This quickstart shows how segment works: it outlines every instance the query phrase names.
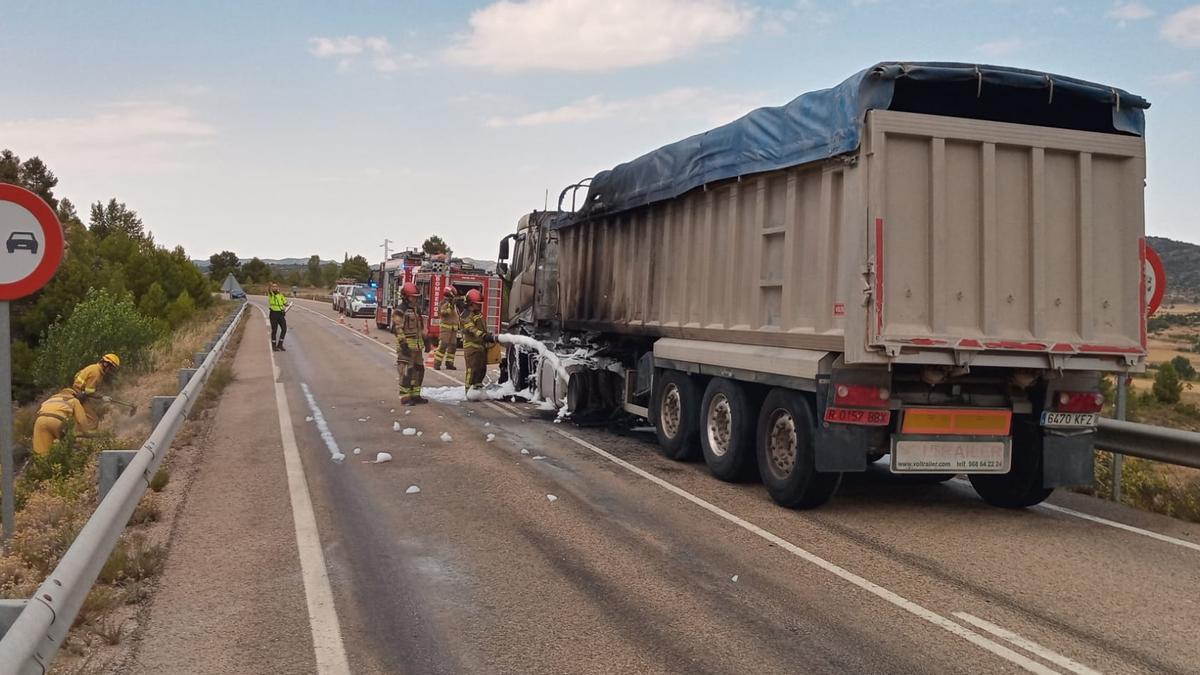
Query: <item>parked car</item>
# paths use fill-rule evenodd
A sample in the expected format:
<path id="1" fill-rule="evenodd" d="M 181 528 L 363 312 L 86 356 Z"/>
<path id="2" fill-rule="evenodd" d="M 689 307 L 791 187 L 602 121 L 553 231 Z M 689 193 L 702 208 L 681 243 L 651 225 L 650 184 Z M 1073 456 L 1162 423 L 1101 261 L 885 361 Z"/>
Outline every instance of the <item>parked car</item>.
<path id="1" fill-rule="evenodd" d="M 230 292 L 230 299 L 245 299 L 246 295 L 245 291 L 241 289 L 235 289 Z"/>
<path id="2" fill-rule="evenodd" d="M 349 316 L 354 317 L 361 315 L 368 316 L 374 316 L 377 305 L 376 295 L 374 289 L 364 286 L 359 285 L 352 288 L 343 303 L 345 313 Z"/>
<path id="3" fill-rule="evenodd" d="M 38 251 L 38 241 L 32 232 L 13 232 L 9 236 L 6 242 L 6 246 L 8 253 L 13 254 L 17 249 L 29 251 L 32 254 L 36 255 Z"/>
<path id="4" fill-rule="evenodd" d="M 345 313 L 345 307 L 346 301 L 351 292 L 355 284 L 338 284 L 335 289 L 332 295 L 332 307 L 336 312 Z"/>

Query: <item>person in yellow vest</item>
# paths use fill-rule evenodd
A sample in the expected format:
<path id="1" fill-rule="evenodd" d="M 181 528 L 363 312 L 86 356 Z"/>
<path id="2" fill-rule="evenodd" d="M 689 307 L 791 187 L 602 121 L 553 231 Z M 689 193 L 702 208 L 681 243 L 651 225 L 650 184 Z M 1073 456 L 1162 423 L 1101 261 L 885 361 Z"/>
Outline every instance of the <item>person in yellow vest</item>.
<path id="1" fill-rule="evenodd" d="M 461 323 L 466 369 L 466 394 L 468 401 L 482 397 L 484 376 L 486 375 L 487 363 L 486 349 L 494 341 L 494 337 L 487 330 L 486 323 L 481 313 L 482 297 L 480 291 L 472 289 L 465 295 L 468 307 L 466 319 Z"/>
<path id="2" fill-rule="evenodd" d="M 448 286 L 445 291 L 444 298 L 439 313 L 440 317 L 439 340 L 438 350 L 435 352 L 434 369 L 439 370 L 444 367 L 448 370 L 456 370 L 455 357 L 457 347 L 458 331 L 461 318 L 456 301 L 457 291 L 453 286 Z"/>
<path id="3" fill-rule="evenodd" d="M 423 354 L 426 348 L 426 338 L 424 324 L 422 318 L 416 309 L 419 291 L 415 283 L 408 282 L 402 286 L 401 318 L 398 324 L 397 339 L 397 367 L 400 380 L 399 390 L 400 400 L 403 405 L 415 405 L 429 402 L 421 394 L 424 372 Z"/>
<path id="4" fill-rule="evenodd" d="M 287 332 L 286 313 L 289 307 L 287 296 L 280 292 L 278 284 L 273 282 L 269 286 L 268 298 L 269 312 L 269 319 L 271 330 L 271 344 L 273 351 L 286 351 L 283 342 Z M 276 337 L 278 331 L 278 339 Z"/>
<path id="5" fill-rule="evenodd" d="M 38 410 L 34 426 L 32 440 L 33 452 L 40 457 L 48 454 L 54 442 L 62 439 L 73 423 L 77 432 L 86 433 L 95 429 L 99 423 L 97 417 L 80 402 L 74 389 L 64 389 L 43 402 Z"/>

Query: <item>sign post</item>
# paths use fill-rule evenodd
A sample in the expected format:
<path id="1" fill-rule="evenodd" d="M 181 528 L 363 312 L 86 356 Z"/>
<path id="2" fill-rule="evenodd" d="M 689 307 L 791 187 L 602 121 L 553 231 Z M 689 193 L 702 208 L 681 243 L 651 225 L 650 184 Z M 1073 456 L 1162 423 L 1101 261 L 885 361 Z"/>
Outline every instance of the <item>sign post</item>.
<path id="1" fill-rule="evenodd" d="M 13 533 L 14 507 L 13 487 L 14 483 L 12 390 L 10 301 L 30 295 L 46 284 L 53 276 L 62 260 L 64 245 L 63 230 L 53 210 L 37 195 L 14 185 L 0 184 L 0 492 L 0 516 L 3 522 L 2 539 L 7 542 Z"/>

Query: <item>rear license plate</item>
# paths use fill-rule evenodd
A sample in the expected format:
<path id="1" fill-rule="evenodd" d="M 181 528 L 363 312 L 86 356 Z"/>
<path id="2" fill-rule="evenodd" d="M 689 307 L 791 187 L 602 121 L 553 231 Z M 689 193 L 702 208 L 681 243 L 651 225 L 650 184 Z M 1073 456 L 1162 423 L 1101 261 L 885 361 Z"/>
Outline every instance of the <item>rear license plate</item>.
<path id="1" fill-rule="evenodd" d="M 826 408 L 824 420 L 828 422 L 875 426 L 883 426 L 889 424 L 892 413 L 888 410 L 870 410 L 830 407 Z"/>
<path id="2" fill-rule="evenodd" d="M 1098 422 L 1098 413 L 1087 413 L 1057 412 L 1043 411 L 1041 414 L 1041 426 L 1049 428 L 1089 428 L 1097 426 Z"/>
<path id="3" fill-rule="evenodd" d="M 1008 439 L 978 440 L 917 439 L 893 436 L 891 452 L 891 469 L 895 473 L 1007 473 L 1010 467 L 1011 447 Z"/>

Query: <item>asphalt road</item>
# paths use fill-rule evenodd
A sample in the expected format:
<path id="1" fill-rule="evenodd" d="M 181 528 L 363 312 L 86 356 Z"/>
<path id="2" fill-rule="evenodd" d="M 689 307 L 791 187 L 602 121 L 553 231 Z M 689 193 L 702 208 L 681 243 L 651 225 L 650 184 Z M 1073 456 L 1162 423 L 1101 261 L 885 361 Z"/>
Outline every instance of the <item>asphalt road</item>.
<path id="1" fill-rule="evenodd" d="M 438 403 L 407 409 L 398 406 L 391 337 L 356 320 L 343 327 L 327 306 L 300 301 L 289 315 L 288 352 L 271 355 L 263 315 L 254 311 L 236 362 L 238 377 L 217 408 L 218 435 L 183 512 L 159 596 L 154 600 L 135 669 L 148 672 L 563 673 L 627 672 L 760 673 L 1200 672 L 1200 527 L 1060 491 L 1046 507 L 1011 512 L 986 506 L 960 480 L 933 486 L 908 483 L 879 470 L 848 478 L 830 505 L 813 512 L 778 509 L 758 484 L 725 485 L 710 476 L 702 463 L 680 464 L 661 458 L 650 434 L 641 431 L 574 427 L 527 403 Z M 425 387 L 448 397 L 462 373 L 428 372 Z M 392 431 L 395 422 L 421 431 L 420 437 Z M 394 456 L 388 463 L 365 463 L 383 450 Z"/>

